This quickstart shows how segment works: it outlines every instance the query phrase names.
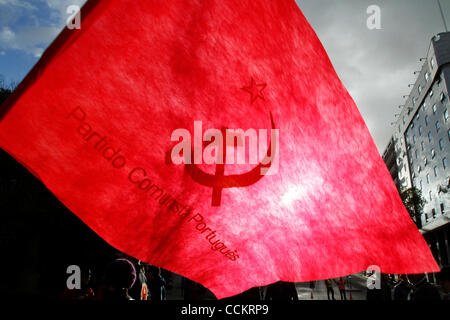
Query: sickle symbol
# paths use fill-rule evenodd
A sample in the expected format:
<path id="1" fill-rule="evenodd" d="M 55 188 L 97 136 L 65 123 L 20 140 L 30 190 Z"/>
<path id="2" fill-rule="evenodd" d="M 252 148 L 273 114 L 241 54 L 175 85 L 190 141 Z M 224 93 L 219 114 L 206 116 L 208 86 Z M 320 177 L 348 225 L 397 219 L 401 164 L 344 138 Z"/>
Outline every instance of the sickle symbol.
<path id="1" fill-rule="evenodd" d="M 269 168 L 272 163 L 268 155 L 269 151 L 272 156 L 272 148 L 277 148 L 276 141 L 271 141 L 267 152 L 263 161 L 250 171 L 244 174 L 224 175 L 225 168 L 225 164 L 216 164 L 216 170 L 214 175 L 206 173 L 199 168 L 196 164 L 185 164 L 185 170 L 190 175 L 193 180 L 202 185 L 214 188 L 213 189 L 212 200 L 212 206 L 220 206 L 222 189 L 224 188 L 241 187 L 247 187 L 259 181 L 264 176 L 260 173 L 262 168 Z M 272 129 L 275 129 L 275 126 L 271 112 L 270 114 Z M 226 146 L 224 143 L 223 159 L 226 159 Z M 194 154 L 193 149 L 191 154 Z"/>

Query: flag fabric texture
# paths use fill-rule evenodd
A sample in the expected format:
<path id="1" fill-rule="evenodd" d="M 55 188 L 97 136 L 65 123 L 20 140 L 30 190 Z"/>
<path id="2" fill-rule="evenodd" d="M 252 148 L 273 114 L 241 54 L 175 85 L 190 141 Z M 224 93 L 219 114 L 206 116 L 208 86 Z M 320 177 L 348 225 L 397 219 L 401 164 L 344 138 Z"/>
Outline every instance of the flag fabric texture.
<path id="1" fill-rule="evenodd" d="M 320 41 L 294 1 L 234 1 L 193 0 L 151 1 L 116 0 L 112 1 L 88 1 L 81 11 L 81 29 L 64 30 L 0 111 L 0 146 L 28 168 L 74 213 L 100 236 L 114 247 L 143 261 L 182 275 L 207 287 L 219 298 L 232 296 L 252 287 L 266 285 L 280 280 L 298 282 L 338 277 L 365 270 L 372 265 L 380 266 L 381 272 L 402 274 L 440 271 L 428 247 L 402 203 L 387 169 L 355 104 L 339 79 Z M 246 134 L 228 139 L 227 129 L 241 130 Z M 244 146 L 244 155 L 238 153 L 237 145 Z"/>

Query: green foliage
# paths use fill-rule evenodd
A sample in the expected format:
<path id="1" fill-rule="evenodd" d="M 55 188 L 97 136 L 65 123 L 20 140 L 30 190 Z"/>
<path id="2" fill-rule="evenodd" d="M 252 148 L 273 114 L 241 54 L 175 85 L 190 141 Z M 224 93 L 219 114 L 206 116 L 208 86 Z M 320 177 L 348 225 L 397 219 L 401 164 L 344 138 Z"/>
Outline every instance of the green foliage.
<path id="1" fill-rule="evenodd" d="M 6 100 L 9 95 L 10 95 L 11 91 L 10 89 L 0 88 L 0 105 Z"/>
<path id="2" fill-rule="evenodd" d="M 423 209 L 426 203 L 426 201 L 423 197 L 420 189 L 413 187 L 411 188 L 402 188 L 400 191 L 400 196 L 404 205 L 409 213 L 414 222 L 420 227 L 420 217 L 423 213 Z"/>
<path id="3" fill-rule="evenodd" d="M 5 81 L 3 76 L 0 73 L 0 105 L 5 101 L 15 88 L 16 87 L 16 83 L 14 82 L 9 82 L 9 84 Z"/>

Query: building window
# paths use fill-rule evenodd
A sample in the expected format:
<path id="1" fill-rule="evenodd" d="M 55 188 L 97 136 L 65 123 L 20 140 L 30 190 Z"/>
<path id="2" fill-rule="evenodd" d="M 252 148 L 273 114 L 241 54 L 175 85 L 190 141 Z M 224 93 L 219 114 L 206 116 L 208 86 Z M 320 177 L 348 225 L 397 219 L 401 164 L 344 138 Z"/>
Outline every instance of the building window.
<path id="1" fill-rule="evenodd" d="M 430 61 L 431 68 L 434 69 L 435 65 L 435 61 L 433 57 Z"/>
<path id="2" fill-rule="evenodd" d="M 428 163 L 428 161 L 426 157 L 424 159 L 424 166 L 426 167 Z"/>
<path id="3" fill-rule="evenodd" d="M 428 134 L 428 138 L 430 143 L 432 142 L 432 135 L 430 131 Z"/>
<path id="4" fill-rule="evenodd" d="M 430 90 L 429 97 L 431 98 L 433 95 L 433 90 Z"/>
<path id="5" fill-rule="evenodd" d="M 442 163 L 443 161 L 443 166 L 444 170 L 447 169 L 448 165 L 447 162 L 447 158 L 443 158 Z"/>
<path id="6" fill-rule="evenodd" d="M 403 117 L 402 121 L 403 119 L 403 125 L 405 125 L 405 117 Z"/>
<path id="7" fill-rule="evenodd" d="M 423 130 L 423 129 L 420 125 L 419 130 L 419 135 L 422 136 Z"/>
<path id="8" fill-rule="evenodd" d="M 422 88 L 419 84 L 418 89 L 419 96 L 421 94 Z"/>
<path id="9" fill-rule="evenodd" d="M 421 172 L 421 168 L 422 167 L 418 166 L 417 171 L 419 174 Z"/>
<path id="10" fill-rule="evenodd" d="M 430 182 L 430 178 L 429 174 L 426 175 L 427 183 L 428 185 Z M 431 190 L 430 193 L 431 195 Z"/>
<path id="11" fill-rule="evenodd" d="M 417 160 L 418 156 L 418 152 L 416 148 L 415 153 L 415 157 Z"/>
<path id="12" fill-rule="evenodd" d="M 401 126 L 399 124 L 398 129 L 399 133 L 401 133 Z"/>
<path id="13" fill-rule="evenodd" d="M 438 175 L 438 168 L 436 167 L 434 167 L 434 174 L 436 178 Z"/>
<path id="14" fill-rule="evenodd" d="M 446 123 L 448 119 L 448 110 L 447 108 L 444 112 L 444 119 Z"/>
<path id="15" fill-rule="evenodd" d="M 445 94 L 442 92 L 440 95 L 440 101 L 443 101 L 445 98 Z"/>
<path id="16" fill-rule="evenodd" d="M 412 122 L 411 125 L 410 129 L 413 129 L 414 127 L 414 122 Z"/>
<path id="17" fill-rule="evenodd" d="M 437 107 L 435 103 L 432 108 L 434 115 L 436 113 Z"/>
<path id="18" fill-rule="evenodd" d="M 441 203 L 440 206 L 441 211 L 442 215 L 445 215 L 445 208 L 443 203 Z"/>
<path id="19" fill-rule="evenodd" d="M 427 114 L 425 117 L 425 122 L 427 126 L 429 123 L 429 118 Z"/>
<path id="20" fill-rule="evenodd" d="M 428 81 L 429 77 L 429 73 L 427 71 L 424 76 L 426 81 Z"/>
<path id="21" fill-rule="evenodd" d="M 439 132 L 440 128 L 439 120 L 438 122 L 437 120 L 435 124 L 437 132 Z"/>
<path id="22" fill-rule="evenodd" d="M 422 180 L 420 180 L 420 190 L 422 190 Z"/>
<path id="23" fill-rule="evenodd" d="M 432 193 L 433 192 L 429 191 L 429 198 L 431 202 L 432 200 Z"/>
<path id="24" fill-rule="evenodd" d="M 436 216 L 436 212 L 434 208 L 432 210 L 432 217 L 435 218 Z"/>
<path id="25" fill-rule="evenodd" d="M 442 139 L 440 139 L 439 142 L 440 150 L 442 151 L 444 148 L 444 144 Z"/>
<path id="26" fill-rule="evenodd" d="M 416 143 L 417 139 L 416 140 L 416 136 L 413 136 L 413 142 Z"/>
<path id="27" fill-rule="evenodd" d="M 433 148 L 431 151 L 431 156 L 433 160 L 435 157 L 435 151 Z"/>
<path id="28" fill-rule="evenodd" d="M 424 216 L 425 214 L 425 222 L 428 222 L 428 214 L 425 213 Z"/>
<path id="29" fill-rule="evenodd" d="M 422 151 L 424 151 L 424 143 L 422 140 L 421 145 Z"/>

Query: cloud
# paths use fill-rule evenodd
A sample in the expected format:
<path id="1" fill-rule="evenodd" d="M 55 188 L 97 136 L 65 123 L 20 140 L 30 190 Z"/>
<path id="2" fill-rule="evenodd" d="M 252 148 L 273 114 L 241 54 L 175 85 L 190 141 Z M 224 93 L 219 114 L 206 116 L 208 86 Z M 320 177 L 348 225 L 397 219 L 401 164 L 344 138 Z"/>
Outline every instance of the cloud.
<path id="1" fill-rule="evenodd" d="M 36 58 L 40 57 L 44 51 L 64 27 L 68 15 L 66 12 L 67 7 L 73 4 L 80 5 L 84 4 L 85 0 L 35 0 L 32 5 L 29 1 L 11 0 L 0 0 L 0 50 L 21 50 L 31 55 Z"/>
<path id="2" fill-rule="evenodd" d="M 39 58 L 41 57 L 44 51 L 44 49 L 42 48 L 36 47 L 31 50 L 31 51 L 34 57 Z"/>
<path id="3" fill-rule="evenodd" d="M 16 36 L 14 32 L 8 27 L 3 27 L 1 31 L 0 29 L 0 43 L 8 43 L 13 42 Z"/>
<path id="4" fill-rule="evenodd" d="M 0 0 L 0 27 L 11 26 L 17 23 L 21 17 L 26 16 L 30 16 L 37 12 L 36 7 L 24 1 L 12 0 Z"/>
<path id="5" fill-rule="evenodd" d="M 336 71 L 357 105 L 380 152 L 384 150 L 394 130 L 389 124 L 395 120 L 395 114 L 399 112 L 398 106 L 404 103 L 403 95 L 409 94 L 408 84 L 414 83 L 415 79 L 413 72 L 420 69 L 419 58 L 426 56 L 431 37 L 435 34 L 443 31 L 439 13 L 435 2 L 424 0 L 399 0 L 395 1 L 377 0 L 348 0 L 344 1 L 326 0 L 298 0 L 298 5 L 316 32 L 324 46 Z M 380 6 L 381 14 L 382 30 L 369 30 L 365 24 L 369 16 L 366 12 L 367 7 L 374 4 Z"/>
<path id="6" fill-rule="evenodd" d="M 85 0 L 45 0 L 45 2 L 48 7 L 51 11 L 52 16 L 57 22 L 61 27 L 65 24 L 67 19 L 69 16 L 69 14 L 67 14 L 67 8 L 72 5 L 76 5 L 80 7 L 87 1 Z"/>
<path id="7" fill-rule="evenodd" d="M 56 27 L 28 27 L 24 26 L 15 31 L 8 27 L 3 27 L 0 31 L 0 49 L 5 50 L 22 50 L 36 57 L 40 57 L 44 50 L 43 48 L 47 47 L 50 42 L 56 37 L 60 30 Z"/>
<path id="8" fill-rule="evenodd" d="M 25 9 L 31 10 L 35 10 L 37 8 L 28 2 L 17 0 L 0 0 L 0 5 L 5 6 L 10 6 L 21 7 Z"/>

